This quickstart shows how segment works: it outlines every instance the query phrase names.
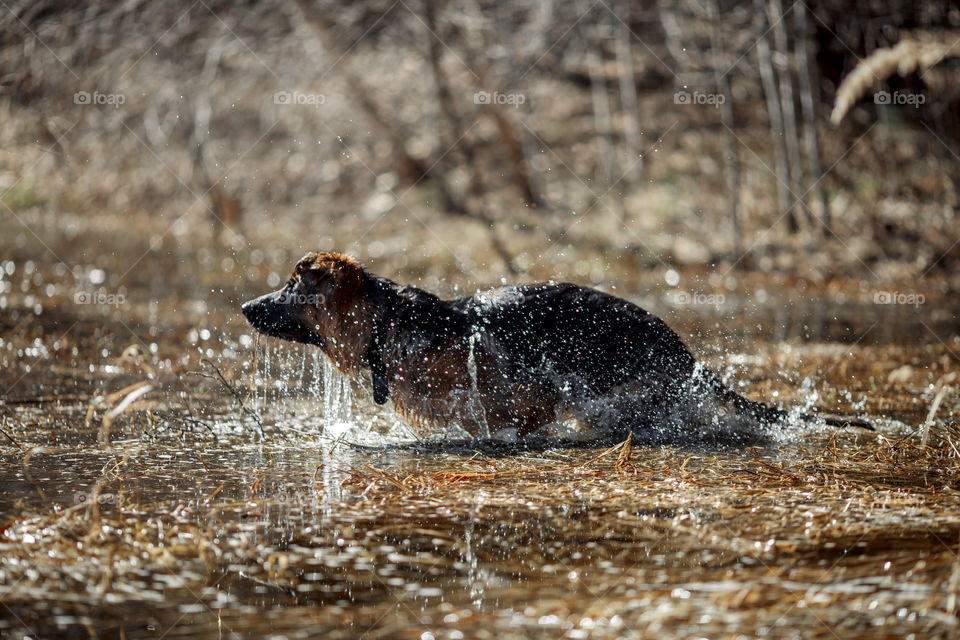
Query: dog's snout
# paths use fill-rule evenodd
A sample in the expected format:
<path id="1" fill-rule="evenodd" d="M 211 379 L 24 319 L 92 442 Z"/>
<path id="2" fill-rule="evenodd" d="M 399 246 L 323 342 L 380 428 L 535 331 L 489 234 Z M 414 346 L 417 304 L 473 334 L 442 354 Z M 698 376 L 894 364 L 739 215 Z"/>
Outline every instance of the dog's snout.
<path id="1" fill-rule="evenodd" d="M 262 311 L 261 299 L 257 298 L 246 302 L 241 305 L 241 311 L 247 319 L 252 321 L 258 315 L 258 311 Z"/>
<path id="2" fill-rule="evenodd" d="M 277 311 L 274 307 L 272 298 L 275 294 L 269 294 L 247 301 L 241 305 L 241 311 L 249 322 L 256 328 L 262 331 L 268 331 L 278 322 Z"/>
<path id="3" fill-rule="evenodd" d="M 261 333 L 283 339 L 314 344 L 318 344 L 318 338 L 313 335 L 304 320 L 302 305 L 291 304 L 285 291 L 282 289 L 245 302 L 239 306 L 248 323 Z"/>

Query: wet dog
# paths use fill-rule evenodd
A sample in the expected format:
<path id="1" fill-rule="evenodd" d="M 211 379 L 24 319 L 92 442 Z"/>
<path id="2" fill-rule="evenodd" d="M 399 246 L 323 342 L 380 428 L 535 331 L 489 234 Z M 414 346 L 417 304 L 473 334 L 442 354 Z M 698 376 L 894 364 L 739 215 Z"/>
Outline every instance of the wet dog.
<path id="1" fill-rule="evenodd" d="M 335 253 L 311 253 L 301 258 L 284 288 L 241 305 L 249 324 L 266 335 L 319 346 L 341 372 L 356 379 L 369 371 L 374 401 L 381 405 L 391 400 L 399 413 L 416 426 L 458 425 L 476 437 L 513 427 L 522 436 L 545 425 L 572 417 L 616 435 L 661 428 L 666 421 L 683 419 L 682 407 L 711 400 L 759 423 L 779 423 L 788 417 L 783 410 L 749 400 L 725 387 L 717 377 L 697 363 L 678 335 L 657 317 L 627 301 L 599 291 L 569 283 L 544 283 L 509 286 L 446 301 L 416 287 L 400 285 L 368 272 L 352 257 Z M 828 424 L 869 426 L 857 419 L 825 418 Z"/>

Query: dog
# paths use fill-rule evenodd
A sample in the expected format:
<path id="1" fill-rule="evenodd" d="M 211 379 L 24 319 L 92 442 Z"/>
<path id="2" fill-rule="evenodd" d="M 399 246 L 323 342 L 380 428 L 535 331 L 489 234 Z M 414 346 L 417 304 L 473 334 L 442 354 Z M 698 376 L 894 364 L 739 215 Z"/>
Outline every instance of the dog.
<path id="1" fill-rule="evenodd" d="M 775 424 L 788 419 L 785 410 L 749 400 L 725 386 L 713 373 L 698 364 L 679 336 L 658 317 L 625 300 L 594 289 L 567 283 L 542 283 L 505 286 L 471 296 L 445 300 L 423 290 L 371 274 L 355 259 L 344 254 L 324 252 L 304 255 L 283 288 L 242 304 L 242 312 L 255 330 L 276 338 L 318 346 L 342 373 L 357 380 L 368 370 L 374 401 L 380 405 L 392 400 L 395 410 L 416 427 L 459 426 L 473 436 L 487 437 L 503 429 L 514 429 L 521 438 L 549 424 L 572 417 L 614 434 L 637 433 L 683 417 L 679 407 L 711 400 L 761 424 Z M 863 420 L 821 416 L 828 425 L 871 427 Z"/>

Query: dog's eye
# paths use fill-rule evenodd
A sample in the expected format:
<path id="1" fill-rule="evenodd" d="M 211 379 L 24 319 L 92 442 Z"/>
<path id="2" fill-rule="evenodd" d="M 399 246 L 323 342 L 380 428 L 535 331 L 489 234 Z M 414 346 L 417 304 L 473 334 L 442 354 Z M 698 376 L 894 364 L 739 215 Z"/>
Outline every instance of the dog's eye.
<path id="1" fill-rule="evenodd" d="M 333 278 L 333 273 L 326 269 L 315 269 L 310 272 L 309 280 L 305 278 L 305 286 L 310 289 L 327 285 Z"/>

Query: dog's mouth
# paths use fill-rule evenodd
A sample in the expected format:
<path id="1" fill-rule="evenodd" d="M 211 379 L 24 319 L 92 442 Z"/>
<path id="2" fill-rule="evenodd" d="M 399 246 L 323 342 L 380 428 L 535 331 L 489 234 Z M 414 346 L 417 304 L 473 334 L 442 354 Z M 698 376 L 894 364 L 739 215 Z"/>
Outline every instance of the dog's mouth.
<path id="1" fill-rule="evenodd" d="M 293 314 L 296 305 L 291 304 L 283 289 L 243 303 L 240 308 L 247 320 L 257 331 L 270 336 L 290 341 L 317 345 L 323 347 L 322 339 Z"/>

